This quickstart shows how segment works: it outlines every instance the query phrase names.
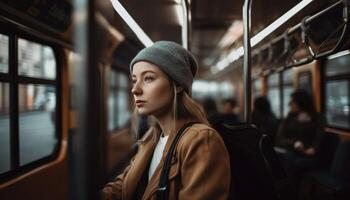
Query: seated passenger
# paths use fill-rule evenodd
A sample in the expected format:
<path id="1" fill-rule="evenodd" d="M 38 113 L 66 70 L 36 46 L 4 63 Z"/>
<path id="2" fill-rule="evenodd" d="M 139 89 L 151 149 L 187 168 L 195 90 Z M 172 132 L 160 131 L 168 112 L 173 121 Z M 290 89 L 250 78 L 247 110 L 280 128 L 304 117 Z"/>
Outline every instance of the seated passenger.
<path id="1" fill-rule="evenodd" d="M 210 97 L 205 98 L 202 102 L 202 105 L 206 115 L 209 121 L 210 123 L 212 118 L 213 119 L 218 113 L 218 111 L 216 103 L 214 99 Z"/>
<path id="2" fill-rule="evenodd" d="M 231 125 L 235 125 L 239 122 L 239 118 L 237 114 L 235 113 L 236 107 L 236 101 L 233 99 L 226 99 L 222 101 L 223 107 L 223 112 L 219 113 L 217 110 L 215 101 L 210 98 L 208 98 L 204 100 L 203 105 L 205 111 L 208 117 L 209 121 L 213 128 L 215 128 L 219 126 L 223 123 Z"/>
<path id="3" fill-rule="evenodd" d="M 305 90 L 297 90 L 291 94 L 291 100 L 290 104 L 291 110 L 286 119 L 284 119 L 280 127 L 276 140 L 276 145 L 285 148 L 288 152 L 281 156 L 286 168 L 287 173 L 297 182 L 298 175 L 314 168 L 317 166 L 318 160 L 315 156 L 322 139 L 324 132 L 324 121 L 322 116 L 318 113 L 315 110 L 311 96 Z"/>
<path id="4" fill-rule="evenodd" d="M 273 113 L 272 113 L 270 104 L 267 98 L 262 96 L 257 98 L 254 101 L 254 109 L 252 113 L 252 123 L 256 125 L 262 133 L 263 133 L 269 136 L 272 142 L 274 143 L 275 137 L 278 127 L 278 120 Z"/>
<path id="5" fill-rule="evenodd" d="M 138 141 L 139 146 L 138 151 L 125 171 L 112 182 L 108 183 L 104 188 L 102 194 L 102 199 L 122 199 L 126 200 L 145 199 L 156 199 L 159 181 L 165 158 L 178 130 L 185 124 L 189 122 L 199 122 L 187 128 L 176 146 L 171 164 L 168 183 L 169 199 L 214 199 L 223 200 L 228 198 L 230 185 L 230 162 L 228 153 L 224 143 L 219 134 L 209 126 L 201 107 L 191 99 L 190 95 L 192 82 L 197 70 L 197 65 L 194 57 L 186 50 L 174 42 L 160 41 L 138 53 L 131 63 L 130 68 L 133 84 L 132 91 L 135 101 L 137 114 L 141 115 L 150 116 L 154 119 L 154 123 L 146 133 L 142 139 Z"/>
<path id="6" fill-rule="evenodd" d="M 227 98 L 229 99 L 225 99 L 222 101 L 223 109 L 222 113 L 219 116 L 220 120 L 225 123 L 233 125 L 238 123 L 240 120 L 239 121 L 239 117 L 237 114 L 237 108 L 238 108 L 236 100 L 232 98 Z"/>

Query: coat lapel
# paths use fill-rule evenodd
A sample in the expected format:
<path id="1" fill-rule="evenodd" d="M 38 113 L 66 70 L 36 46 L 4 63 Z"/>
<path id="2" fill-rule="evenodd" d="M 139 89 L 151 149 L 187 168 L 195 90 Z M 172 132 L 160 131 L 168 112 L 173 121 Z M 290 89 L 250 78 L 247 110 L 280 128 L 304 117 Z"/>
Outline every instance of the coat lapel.
<path id="1" fill-rule="evenodd" d="M 156 145 L 156 141 L 154 140 L 147 141 L 149 142 L 139 144 L 139 152 L 138 152 L 128 173 L 125 178 L 125 180 L 123 183 L 123 199 L 132 199 L 135 190 L 141 178 L 144 175 L 146 168 L 147 170 Z"/>
<path id="2" fill-rule="evenodd" d="M 152 195 L 157 189 L 159 182 L 161 174 L 161 173 L 164 163 L 166 157 L 170 147 L 173 142 L 174 138 L 175 140 L 176 133 L 172 134 L 170 134 L 164 149 L 163 153 L 162 158 L 154 173 L 149 182 L 145 192 L 142 199 L 149 199 Z M 188 132 L 188 127 L 185 131 L 184 129 L 184 135 L 187 130 Z M 177 150 L 173 151 L 176 152 L 176 151 Z"/>

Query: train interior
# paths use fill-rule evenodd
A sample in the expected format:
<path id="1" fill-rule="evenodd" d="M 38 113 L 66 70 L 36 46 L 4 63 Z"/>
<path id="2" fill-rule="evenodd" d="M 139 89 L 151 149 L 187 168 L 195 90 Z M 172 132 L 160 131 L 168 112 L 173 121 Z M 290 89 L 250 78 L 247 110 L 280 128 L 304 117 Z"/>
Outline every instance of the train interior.
<path id="1" fill-rule="evenodd" d="M 133 97 L 130 92 L 131 86 L 129 65 L 134 56 L 142 49 L 159 40 L 174 41 L 189 49 L 197 59 L 199 66 L 198 73 L 192 87 L 192 97 L 204 107 L 209 118 L 224 113 L 234 114 L 237 122 L 254 121 L 252 113 L 259 108 L 256 99 L 261 98 L 268 102 L 270 113 L 275 123 L 273 131 L 267 127 L 266 132 L 274 143 L 276 152 L 283 153 L 285 149 L 278 145 L 278 135 L 291 115 L 295 91 L 303 90 L 310 96 L 313 109 L 324 120 L 315 126 L 323 134 L 317 149 L 318 163 L 307 170 L 297 174 L 298 180 L 295 186 L 296 195 L 300 200 L 327 199 L 341 200 L 350 198 L 350 30 L 349 25 L 350 5 L 348 0 L 269 0 L 252 2 L 250 16 L 250 40 L 251 52 L 249 79 L 245 83 L 244 60 L 244 29 L 243 8 L 245 1 L 173 0 L 36 0 L 30 1 L 2 0 L 0 4 L 0 199 L 98 199 L 98 192 L 106 182 L 112 180 L 126 167 L 135 151 L 137 140 L 141 138 L 147 124 L 135 115 Z"/>

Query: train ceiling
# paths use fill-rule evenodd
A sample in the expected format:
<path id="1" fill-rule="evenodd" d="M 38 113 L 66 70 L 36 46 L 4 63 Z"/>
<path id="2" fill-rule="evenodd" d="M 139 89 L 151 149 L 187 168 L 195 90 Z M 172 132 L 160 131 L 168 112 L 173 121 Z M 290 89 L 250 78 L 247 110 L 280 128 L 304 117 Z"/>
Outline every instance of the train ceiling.
<path id="1" fill-rule="evenodd" d="M 201 66 L 200 76 L 205 76 L 211 73 L 209 69 L 219 61 L 229 51 L 242 45 L 242 37 L 243 31 L 242 26 L 242 8 L 244 0 L 222 0 L 218 1 L 204 0 L 193 0 L 191 9 L 192 13 L 192 50 L 198 59 Z M 265 1 L 252 0 L 252 36 L 257 33 L 277 19 L 282 15 L 300 2 L 300 0 L 263 0 Z M 303 16 L 311 15 L 319 10 L 325 8 L 337 0 L 315 0 L 300 13 L 293 18 L 286 24 L 272 34 L 269 38 L 272 38 L 284 32 L 287 28 L 300 22 Z"/>
<path id="2" fill-rule="evenodd" d="M 191 29 L 190 46 L 192 51 L 198 59 L 200 66 L 199 77 L 206 77 L 211 70 L 209 69 L 231 50 L 236 48 L 242 45 L 242 36 L 243 32 L 242 25 L 242 7 L 244 0 L 220 0 L 216 1 L 208 0 L 190 0 L 191 24 Z M 178 15 L 177 10 L 180 5 L 181 0 L 119 0 L 123 5 L 153 41 L 162 40 L 172 40 L 181 43 L 181 25 L 178 19 Z M 254 35 L 277 19 L 282 15 L 300 2 L 300 0 L 265 0 L 263 1 L 253 0 L 252 9 L 252 35 Z M 293 26 L 301 21 L 303 17 L 314 14 L 339 0 L 315 0 L 298 14 L 268 37 L 270 39 L 282 34 L 289 27 Z M 105 1 L 104 7 L 110 7 L 109 1 Z M 267 43 L 265 39 L 261 44 Z M 117 28 L 120 26 L 115 24 Z M 107 13 L 102 14 L 107 15 Z"/>

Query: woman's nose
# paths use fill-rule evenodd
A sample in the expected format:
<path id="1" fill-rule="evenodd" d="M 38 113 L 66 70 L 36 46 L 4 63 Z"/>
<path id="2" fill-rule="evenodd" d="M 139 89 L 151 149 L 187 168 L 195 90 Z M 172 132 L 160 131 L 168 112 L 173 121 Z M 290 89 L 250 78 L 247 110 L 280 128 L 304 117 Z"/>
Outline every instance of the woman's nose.
<path id="1" fill-rule="evenodd" d="M 131 90 L 131 92 L 135 95 L 141 94 L 142 92 L 142 90 L 138 82 L 136 82 L 133 86 Z"/>

